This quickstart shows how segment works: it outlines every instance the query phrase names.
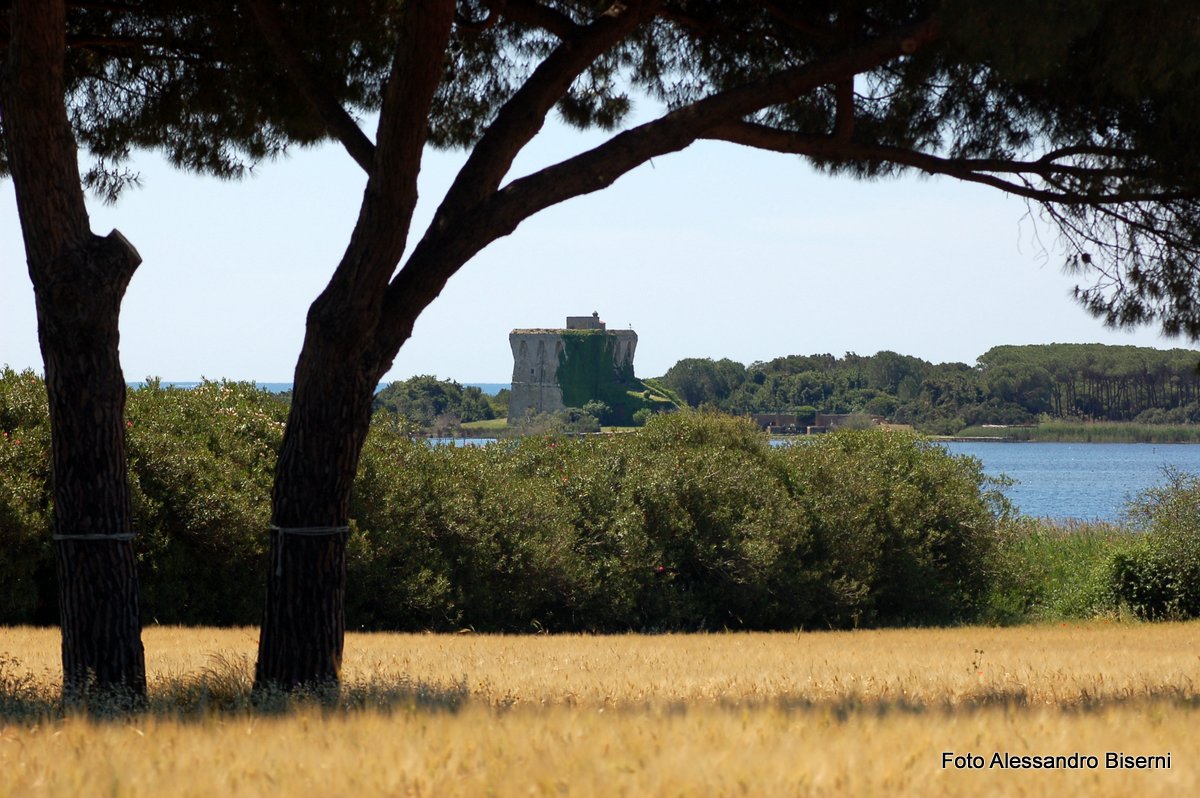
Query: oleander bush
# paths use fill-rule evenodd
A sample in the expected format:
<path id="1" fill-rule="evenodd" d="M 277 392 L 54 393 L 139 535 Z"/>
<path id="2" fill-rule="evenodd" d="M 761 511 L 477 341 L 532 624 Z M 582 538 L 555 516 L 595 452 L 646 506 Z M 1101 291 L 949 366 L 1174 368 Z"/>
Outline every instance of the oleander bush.
<path id="1" fill-rule="evenodd" d="M 273 470 L 288 408 L 269 392 L 246 383 L 206 382 L 192 389 L 169 388 L 151 380 L 143 387 L 130 391 L 127 407 L 127 438 L 145 620 L 168 623 L 228 625 L 258 621 L 265 588 L 265 563 Z"/>
<path id="2" fill-rule="evenodd" d="M 147 622 L 230 624 L 255 622 L 260 614 L 272 471 L 287 407 L 267 392 L 247 384 L 206 382 L 191 390 L 164 387 L 153 381 L 129 393 L 126 414 L 128 454 L 144 618 Z M 0 623 L 55 623 L 58 617 L 50 523 L 52 509 L 48 413 L 44 383 L 31 373 L 0 372 L 0 554 Z"/>
<path id="3" fill-rule="evenodd" d="M 1012 512 L 996 485 L 984 475 L 978 459 L 951 455 L 944 447 L 914 435 L 888 431 L 866 430 L 834 433 L 783 450 L 798 502 L 804 509 L 817 549 L 817 558 L 829 570 L 836 602 L 829 620 L 835 623 L 882 625 L 942 623 L 979 618 L 993 573 L 998 530 Z"/>
<path id="4" fill-rule="evenodd" d="M 348 561 L 347 622 L 351 628 L 408 630 L 565 631 L 784 629 L 946 623 L 982 618 L 995 574 L 997 543 L 1006 508 L 974 459 L 957 457 L 915 435 L 871 430 L 841 432 L 774 449 L 750 422 L 712 413 L 655 414 L 638 433 L 573 437 L 533 435 L 481 447 L 430 446 L 389 413 L 377 414 L 364 449 L 352 501 Z M 145 619 L 164 623 L 253 624 L 260 618 L 272 473 L 287 411 L 284 401 L 249 384 L 207 382 L 187 391 L 151 383 L 129 392 L 128 441 Z M 55 611 L 45 391 L 36 376 L 4 371 L 0 384 L 0 623 L 54 622 Z"/>

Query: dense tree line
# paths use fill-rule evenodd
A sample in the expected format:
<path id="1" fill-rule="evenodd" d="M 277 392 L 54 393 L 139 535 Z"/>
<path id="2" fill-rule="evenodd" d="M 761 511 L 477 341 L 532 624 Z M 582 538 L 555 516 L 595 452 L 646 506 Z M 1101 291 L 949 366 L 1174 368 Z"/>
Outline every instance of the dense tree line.
<path id="1" fill-rule="evenodd" d="M 496 407 L 492 400 L 476 386 L 464 386 L 453 380 L 442 380 L 430 375 L 418 375 L 405 380 L 392 382 L 375 395 L 374 409 L 385 409 L 404 418 L 426 430 L 436 430 L 457 427 L 460 423 L 493 419 L 497 417 Z"/>
<path id="2" fill-rule="evenodd" d="M 1186 349 L 1161 350 L 1143 347 L 1088 344 L 997 346 L 981 355 L 973 367 L 963 363 L 935 363 L 885 350 L 871 356 L 794 355 L 746 365 L 727 359 L 692 358 L 679 361 L 660 380 L 693 407 L 707 406 L 734 414 L 787 412 L 810 418 L 819 413 L 865 413 L 935 431 L 952 432 L 972 424 L 1029 424 L 1042 417 L 1158 423 L 1200 422 L 1200 352 Z"/>

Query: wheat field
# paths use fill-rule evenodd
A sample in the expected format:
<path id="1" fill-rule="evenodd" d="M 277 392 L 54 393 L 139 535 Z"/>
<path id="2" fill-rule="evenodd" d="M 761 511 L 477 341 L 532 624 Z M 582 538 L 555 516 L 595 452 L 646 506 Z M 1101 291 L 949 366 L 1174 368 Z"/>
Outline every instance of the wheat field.
<path id="1" fill-rule="evenodd" d="M 621 636 L 348 635 L 343 697 L 257 712 L 245 703 L 257 631 L 150 627 L 144 632 L 151 697 L 149 711 L 115 719 L 90 719 L 79 713 L 30 710 L 56 694 L 58 642 L 56 629 L 0 628 L 0 749 L 0 796 L 356 796 L 1025 795 L 1175 795 L 1200 793 L 1200 736 L 1190 733 L 1200 719 L 1200 624 L 1090 624 L 1085 625 L 806 633 Z M 1097 766 L 1053 770 L 987 767 L 1007 756 L 1064 756 L 1096 756 Z M 1108 753 L 1169 758 L 1170 769 L 1106 768 Z M 956 768 L 946 754 L 979 756 L 982 768 Z"/>

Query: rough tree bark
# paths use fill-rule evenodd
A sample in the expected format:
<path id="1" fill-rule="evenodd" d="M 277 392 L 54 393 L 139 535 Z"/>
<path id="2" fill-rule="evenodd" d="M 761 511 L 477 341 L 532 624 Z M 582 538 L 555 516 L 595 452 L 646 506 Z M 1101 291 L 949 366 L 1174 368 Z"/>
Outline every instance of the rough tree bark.
<path id="1" fill-rule="evenodd" d="M 55 543 L 58 574 L 65 695 L 81 695 L 93 690 L 120 691 L 135 698 L 145 693 L 145 677 L 125 440 L 125 384 L 118 356 L 120 303 L 141 257 L 116 230 L 102 238 L 91 233 L 77 162 L 77 150 L 64 104 L 65 7 L 61 0 L 15 0 L 9 12 L 10 37 L 4 74 L 0 78 L 0 106 L 30 275 L 35 293 L 40 345 L 43 354 L 51 420 Z"/>
<path id="2" fill-rule="evenodd" d="M 344 604 L 346 573 L 346 533 L 350 488 L 369 423 L 373 390 L 379 376 L 360 370 L 350 374 L 338 366 L 337 350 L 311 331 L 295 376 L 293 402 L 275 479 L 267 590 L 255 680 L 258 689 L 270 685 L 289 690 L 302 686 L 319 687 L 335 684 L 339 678 L 344 638 Z"/>

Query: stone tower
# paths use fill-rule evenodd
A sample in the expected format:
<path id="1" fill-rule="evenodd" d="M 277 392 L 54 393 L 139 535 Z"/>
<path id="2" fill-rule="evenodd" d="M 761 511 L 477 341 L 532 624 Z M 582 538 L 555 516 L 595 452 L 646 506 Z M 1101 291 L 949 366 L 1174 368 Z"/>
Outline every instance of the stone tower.
<path id="1" fill-rule="evenodd" d="M 509 410 L 510 422 L 517 423 L 529 413 L 553 412 L 565 408 L 564 396 L 574 406 L 580 406 L 589 399 L 600 398 L 597 393 L 604 385 L 633 380 L 633 362 L 638 336 L 633 330 L 608 331 L 596 312 L 589 316 L 568 316 L 564 329 L 515 329 L 509 334 L 514 363 Z M 560 367 L 571 373 L 571 380 L 564 386 Z M 583 363 L 570 358 L 585 358 Z"/>

